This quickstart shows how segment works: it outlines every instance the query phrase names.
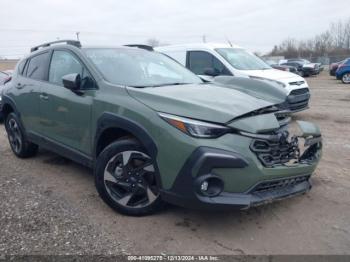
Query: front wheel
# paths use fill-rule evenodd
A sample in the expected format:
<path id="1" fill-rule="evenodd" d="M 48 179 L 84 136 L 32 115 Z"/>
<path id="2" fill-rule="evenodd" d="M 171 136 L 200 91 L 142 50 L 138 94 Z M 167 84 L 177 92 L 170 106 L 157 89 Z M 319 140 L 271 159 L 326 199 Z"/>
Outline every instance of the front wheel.
<path id="1" fill-rule="evenodd" d="M 5 123 L 5 127 L 8 135 L 8 139 L 12 150 L 14 154 L 18 157 L 22 158 L 26 158 L 34 156 L 37 152 L 38 150 L 38 146 L 28 141 L 27 140 L 24 135 L 24 131 L 21 127 L 19 120 L 16 114 L 14 113 L 10 113 L 7 118 Z"/>
<path id="2" fill-rule="evenodd" d="M 162 207 L 163 203 L 160 197 L 159 186 L 157 182 L 154 162 L 141 145 L 137 141 L 130 139 L 126 139 L 117 141 L 105 148 L 98 158 L 95 170 L 95 184 L 101 198 L 110 206 L 121 213 L 129 215 L 138 216 L 150 214 L 158 210 Z"/>
<path id="3" fill-rule="evenodd" d="M 344 84 L 350 84 L 350 73 L 347 73 L 343 74 L 343 75 L 341 79 Z"/>

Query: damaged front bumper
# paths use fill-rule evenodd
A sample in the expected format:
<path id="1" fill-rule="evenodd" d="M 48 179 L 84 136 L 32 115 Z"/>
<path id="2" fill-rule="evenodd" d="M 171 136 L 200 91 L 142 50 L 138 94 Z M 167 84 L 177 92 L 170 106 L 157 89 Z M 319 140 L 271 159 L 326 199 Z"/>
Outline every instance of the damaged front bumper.
<path id="1" fill-rule="evenodd" d="M 301 131 L 297 135 L 290 137 L 283 129 L 276 132 L 267 132 L 263 134 L 241 132 L 240 136 L 245 138 L 249 149 L 245 152 L 236 152 L 208 147 L 199 147 L 192 154 L 181 170 L 171 189 L 162 191 L 161 194 L 163 199 L 169 202 L 186 207 L 204 209 L 215 209 L 230 208 L 245 209 L 305 193 L 312 188 L 310 178 L 321 156 L 322 140 L 319 128 L 314 124 L 302 121 L 297 121 Z M 261 160 L 257 153 L 248 146 L 258 140 L 269 141 L 273 143 L 280 143 L 279 152 L 272 152 L 276 149 L 265 149 L 264 154 L 271 153 L 275 158 L 275 162 L 271 165 Z M 278 153 L 280 161 L 275 157 Z M 260 128 L 265 128 L 261 122 Z M 264 120 L 268 119 L 265 114 Z"/>

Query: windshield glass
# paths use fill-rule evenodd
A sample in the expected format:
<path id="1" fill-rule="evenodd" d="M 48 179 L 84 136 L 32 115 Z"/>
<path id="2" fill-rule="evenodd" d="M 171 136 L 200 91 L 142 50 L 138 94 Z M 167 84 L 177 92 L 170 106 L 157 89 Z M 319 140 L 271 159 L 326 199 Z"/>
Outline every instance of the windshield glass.
<path id="1" fill-rule="evenodd" d="M 226 60 L 235 68 L 241 70 L 255 70 L 270 69 L 271 67 L 265 62 L 264 61 L 253 54 L 243 49 L 237 48 L 217 48 L 219 49 L 214 49 Z"/>
<path id="2" fill-rule="evenodd" d="M 84 50 L 87 56 L 96 66 L 103 75 L 106 80 L 114 84 L 138 87 L 144 87 L 168 85 L 174 85 L 196 83 L 202 83 L 201 79 L 184 67 L 178 63 L 164 55 L 156 52 L 152 52 L 135 48 L 89 48 Z"/>

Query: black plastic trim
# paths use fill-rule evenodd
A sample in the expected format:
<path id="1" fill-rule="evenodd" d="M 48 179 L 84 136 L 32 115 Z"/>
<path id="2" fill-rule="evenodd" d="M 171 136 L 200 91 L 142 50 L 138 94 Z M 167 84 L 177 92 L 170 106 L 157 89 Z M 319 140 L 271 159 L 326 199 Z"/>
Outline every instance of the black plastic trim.
<path id="1" fill-rule="evenodd" d="M 104 131 L 110 128 L 117 128 L 128 132 L 132 134 L 145 148 L 147 152 L 152 158 L 154 162 L 154 167 L 155 167 L 157 183 L 160 189 L 162 187 L 162 183 L 160 174 L 156 159 L 158 151 L 157 147 L 154 141 L 151 136 L 146 129 L 136 122 L 130 119 L 109 112 L 105 112 L 100 117 L 97 122 L 97 129 L 95 135 L 94 142 L 93 155 L 94 161 L 96 161 L 97 155 L 98 142 L 100 138 Z"/>
<path id="2" fill-rule="evenodd" d="M 33 132 L 28 132 L 27 135 L 28 139 L 35 144 L 36 144 L 48 150 L 56 153 L 67 158 L 79 163 L 90 168 L 93 168 L 94 164 L 93 159 L 89 156 L 77 150 L 75 150 L 69 147 L 58 142 L 45 137 Z"/>
<path id="3" fill-rule="evenodd" d="M 163 199 L 168 202 L 182 206 L 198 207 L 206 206 L 210 197 L 201 196 L 197 193 L 196 186 L 199 184 L 197 180 L 201 180 L 202 175 L 207 178 L 211 177 L 218 177 L 210 171 L 215 168 L 243 168 L 248 166 L 248 162 L 241 156 L 237 153 L 213 148 L 207 147 L 198 147 L 187 160 L 176 178 L 175 182 L 170 190 L 162 190 L 161 193 Z"/>
<path id="4" fill-rule="evenodd" d="M 162 199 L 173 204 L 196 209 L 246 209 L 250 207 L 259 205 L 304 193 L 311 189 L 311 184 L 309 180 L 296 185 L 269 191 L 256 193 L 255 192 L 235 193 L 222 192 L 218 195 L 213 197 L 207 196 L 198 192 L 197 188 L 200 184 L 199 182 L 203 180 L 202 178 L 219 177 L 212 172 L 212 169 L 221 167 L 228 168 L 244 168 L 249 164 L 243 157 L 236 153 L 207 147 L 199 147 L 191 155 L 184 165 L 170 190 L 161 190 Z"/>
<path id="5" fill-rule="evenodd" d="M 97 146 L 99 139 L 103 132 L 109 128 L 118 128 L 126 131 L 132 134 L 140 141 L 147 151 L 152 157 L 156 157 L 157 153 L 157 148 L 155 143 L 150 135 L 145 128 L 144 128 L 136 122 L 130 119 L 111 113 L 106 112 L 101 115 L 97 122 L 97 129 L 95 134 L 94 147 L 94 156 L 96 159 Z"/>

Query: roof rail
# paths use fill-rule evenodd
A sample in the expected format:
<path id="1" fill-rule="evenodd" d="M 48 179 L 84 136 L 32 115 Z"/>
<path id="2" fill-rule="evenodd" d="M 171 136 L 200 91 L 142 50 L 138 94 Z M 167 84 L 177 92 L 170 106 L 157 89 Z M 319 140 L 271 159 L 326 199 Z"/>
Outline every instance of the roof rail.
<path id="1" fill-rule="evenodd" d="M 65 43 L 69 45 L 71 45 L 75 46 L 79 48 L 81 47 L 81 45 L 80 41 L 74 40 L 59 40 L 51 42 L 50 42 L 39 45 L 31 48 L 30 51 L 32 52 L 36 51 L 40 48 L 48 47 L 52 45 L 52 44 Z"/>
<path id="2" fill-rule="evenodd" d="M 150 51 L 154 51 L 153 47 L 148 45 L 140 44 L 128 44 L 123 46 L 134 47 L 136 47 L 142 49 L 144 49 Z"/>

